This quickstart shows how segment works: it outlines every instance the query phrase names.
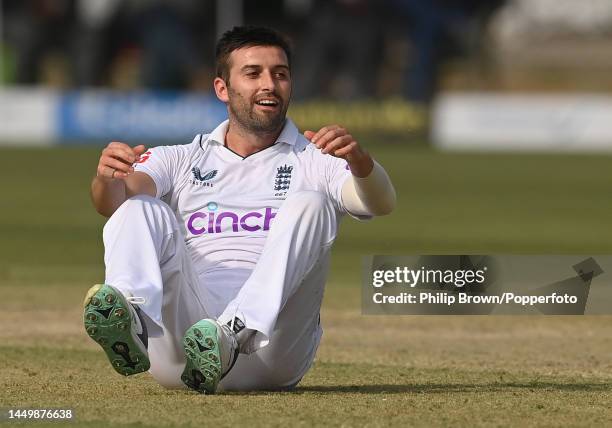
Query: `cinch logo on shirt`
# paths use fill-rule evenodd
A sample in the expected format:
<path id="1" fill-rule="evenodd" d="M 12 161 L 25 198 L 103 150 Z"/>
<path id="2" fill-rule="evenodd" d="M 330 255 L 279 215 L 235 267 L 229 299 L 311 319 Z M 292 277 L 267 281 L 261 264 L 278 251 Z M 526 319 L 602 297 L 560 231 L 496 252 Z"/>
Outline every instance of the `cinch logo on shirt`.
<path id="1" fill-rule="evenodd" d="M 249 212 L 241 216 L 234 212 L 229 211 L 217 212 L 197 212 L 192 214 L 186 222 L 186 227 L 193 235 L 220 233 L 227 231 L 236 232 L 242 231 L 253 232 L 261 230 L 266 231 L 270 229 L 271 220 L 276 216 L 276 212 L 273 212 L 272 208 L 266 208 L 263 213 L 258 211 Z"/>

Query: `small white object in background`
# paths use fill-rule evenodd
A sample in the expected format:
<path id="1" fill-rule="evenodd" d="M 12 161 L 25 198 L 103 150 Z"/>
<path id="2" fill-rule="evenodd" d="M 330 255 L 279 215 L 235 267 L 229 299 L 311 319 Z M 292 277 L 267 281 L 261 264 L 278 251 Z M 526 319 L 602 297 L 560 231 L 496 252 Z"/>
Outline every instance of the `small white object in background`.
<path id="1" fill-rule="evenodd" d="M 57 133 L 56 128 L 57 124 L 55 118 L 59 96 L 56 92 L 49 90 L 19 88 L 21 89 L 0 89 L 0 145 L 41 146 L 52 145 Z"/>
<path id="2" fill-rule="evenodd" d="M 612 96 L 581 94 L 561 94 L 555 95 L 523 94 L 459 93 L 443 93 L 437 98 L 432 111 L 432 138 L 436 147 L 451 150 L 494 151 L 549 151 L 588 152 L 612 152 Z"/>

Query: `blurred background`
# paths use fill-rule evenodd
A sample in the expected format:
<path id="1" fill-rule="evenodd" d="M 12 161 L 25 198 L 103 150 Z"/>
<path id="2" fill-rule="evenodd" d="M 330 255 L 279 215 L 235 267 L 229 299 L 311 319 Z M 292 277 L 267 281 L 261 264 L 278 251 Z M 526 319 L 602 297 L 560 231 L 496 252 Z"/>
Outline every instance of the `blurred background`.
<path id="1" fill-rule="evenodd" d="M 1 400 L 5 405 L 77 407 L 80 420 L 107 426 L 145 419 L 154 427 L 175 414 L 192 415 L 195 426 L 215 412 L 177 395 L 176 408 L 159 405 L 160 390 L 149 377 L 90 382 L 108 369 L 108 362 L 83 331 L 81 303 L 86 289 L 104 279 L 102 228 L 106 220 L 92 209 L 88 191 L 102 147 L 112 140 L 146 145 L 190 143 L 195 134 L 212 130 L 227 114 L 212 92 L 214 42 L 221 33 L 237 24 L 260 24 L 280 29 L 292 39 L 296 51 L 293 67 L 294 97 L 289 113 L 301 131 L 332 123 L 344 124 L 389 172 L 399 196 L 395 212 L 365 224 L 346 218 L 332 253 L 332 265 L 321 316 L 326 331 L 314 368 L 302 383 L 330 393 L 299 400 L 262 396 L 264 413 L 278 416 L 290 402 L 289 415 L 318 415 L 322 418 L 356 418 L 336 425 L 362 425 L 370 408 L 379 422 L 384 409 L 366 392 L 391 391 L 402 401 L 386 400 L 394 410 L 410 408 L 416 419 L 402 425 L 427 425 L 419 415 L 435 419 L 430 425 L 514 425 L 519 414 L 526 425 L 610 425 L 611 338 L 609 317 L 372 317 L 360 315 L 361 260 L 367 255 L 466 254 L 612 254 L 612 0 L 265 0 L 0 0 L 0 320 Z M 252 420 L 251 408 L 236 401 L 233 414 Z M 126 408 L 125 388 L 131 388 L 136 409 Z M 346 385 L 365 386 L 366 394 L 352 394 Z M 101 394 L 116 413 L 99 406 Z M 226 418 L 227 401 L 221 400 L 219 415 Z M 609 284 L 609 275 L 601 275 L 601 284 Z"/>
<path id="2" fill-rule="evenodd" d="M 609 150 L 612 142 L 612 100 L 612 2 L 608 0 L 381 0 L 269 0 L 263 2 L 196 0 L 0 0 L 0 144 L 46 144 L 62 142 L 102 142 L 111 139 L 153 139 L 177 143 L 188 141 L 194 133 L 211 130 L 225 115 L 225 110 L 212 95 L 215 39 L 234 25 L 253 24 L 270 26 L 287 34 L 294 44 L 294 102 L 290 114 L 303 129 L 333 122 L 342 123 L 357 134 L 381 134 L 393 136 L 395 142 L 426 141 L 451 149 L 542 149 Z"/>

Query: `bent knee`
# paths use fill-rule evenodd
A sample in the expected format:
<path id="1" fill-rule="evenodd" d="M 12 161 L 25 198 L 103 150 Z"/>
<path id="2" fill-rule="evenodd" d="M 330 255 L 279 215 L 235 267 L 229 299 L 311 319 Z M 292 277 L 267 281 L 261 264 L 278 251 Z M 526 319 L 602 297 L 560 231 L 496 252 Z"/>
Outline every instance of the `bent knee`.
<path id="1" fill-rule="evenodd" d="M 171 229 L 176 229 L 176 218 L 171 208 L 164 202 L 148 195 L 136 195 L 126 200 L 113 214 L 108 220 L 104 226 L 103 231 L 103 238 L 110 234 L 115 230 L 135 227 L 140 224 L 156 225 L 162 228 L 167 227 L 161 225 L 168 225 Z"/>
<path id="2" fill-rule="evenodd" d="M 125 210 L 142 209 L 146 207 L 152 206 L 156 206 L 167 207 L 168 205 L 160 200 L 156 198 L 149 195 L 144 194 L 140 194 L 131 197 L 125 200 L 123 204 L 118 208 L 116 212 L 122 209 Z"/>
<path id="3" fill-rule="evenodd" d="M 171 208 L 164 202 L 158 199 L 148 195 L 136 195 L 124 201 L 108 220 L 107 224 L 110 223 L 118 218 L 131 217 L 138 217 L 147 216 L 153 213 L 172 213 Z"/>
<path id="4" fill-rule="evenodd" d="M 127 215 L 142 215 L 151 210 L 165 210 L 170 208 L 167 204 L 158 199 L 148 195 L 140 194 L 126 199 L 117 209 L 110 218 L 109 221 L 117 217 L 121 217 Z"/>

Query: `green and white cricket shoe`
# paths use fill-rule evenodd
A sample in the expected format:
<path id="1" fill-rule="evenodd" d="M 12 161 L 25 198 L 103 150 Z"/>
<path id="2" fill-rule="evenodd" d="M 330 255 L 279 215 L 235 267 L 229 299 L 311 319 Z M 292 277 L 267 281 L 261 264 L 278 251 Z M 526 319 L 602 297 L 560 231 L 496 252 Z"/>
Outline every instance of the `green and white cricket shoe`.
<path id="1" fill-rule="evenodd" d="M 140 309 L 133 306 L 130 301 L 138 302 L 139 298 L 125 297 L 118 289 L 106 284 L 96 284 L 87 292 L 84 302 L 84 323 L 86 331 L 90 337 L 100 345 L 105 352 L 114 369 L 119 373 L 126 376 L 146 371 L 150 368 L 150 364 L 147 351 L 147 345 L 148 339 L 146 327 L 139 313 Z"/>
<path id="2" fill-rule="evenodd" d="M 234 333 L 228 325 L 222 325 L 212 319 L 204 319 L 199 321 L 187 330 L 183 338 L 186 360 L 186 366 L 181 377 L 182 381 L 190 388 L 202 393 L 214 394 L 221 379 L 231 370 L 237 359 L 239 352 L 239 346 Z"/>

